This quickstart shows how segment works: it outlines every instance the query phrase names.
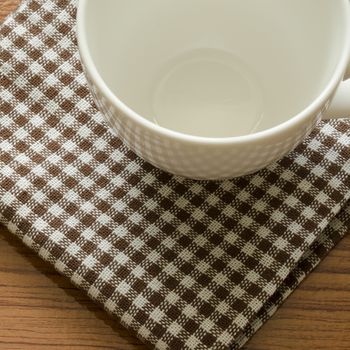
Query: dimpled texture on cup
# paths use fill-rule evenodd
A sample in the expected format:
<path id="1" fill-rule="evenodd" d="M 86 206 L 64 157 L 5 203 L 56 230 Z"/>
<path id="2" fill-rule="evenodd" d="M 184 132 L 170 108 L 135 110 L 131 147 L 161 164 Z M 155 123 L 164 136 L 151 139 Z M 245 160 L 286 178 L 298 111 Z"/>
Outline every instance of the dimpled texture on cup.
<path id="1" fill-rule="evenodd" d="M 296 147 L 314 128 L 321 118 L 322 110 L 304 119 L 290 128 L 286 132 L 267 139 L 258 139 L 253 142 L 249 141 L 234 145 L 226 144 L 199 144 L 181 141 L 174 138 L 168 138 L 150 128 L 146 128 L 141 126 L 131 118 L 123 113 L 109 98 L 103 95 L 86 72 L 87 77 L 96 104 L 103 114 L 108 124 L 130 149 L 139 156 L 153 165 L 167 172 L 194 179 L 203 180 L 219 180 L 237 177 L 255 172 L 280 159 Z"/>

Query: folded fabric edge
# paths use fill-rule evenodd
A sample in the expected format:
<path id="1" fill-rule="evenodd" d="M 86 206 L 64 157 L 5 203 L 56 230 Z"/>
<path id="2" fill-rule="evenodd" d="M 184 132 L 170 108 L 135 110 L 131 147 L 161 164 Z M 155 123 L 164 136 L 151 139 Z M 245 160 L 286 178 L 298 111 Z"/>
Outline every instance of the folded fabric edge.
<path id="1" fill-rule="evenodd" d="M 350 227 L 350 203 L 349 201 L 339 214 L 333 219 L 325 230 L 304 255 L 299 263 L 276 292 L 261 309 L 253 322 L 244 329 L 237 339 L 232 345 L 231 350 L 237 350 L 243 347 L 252 337 L 275 313 L 296 289 L 306 278 L 322 261 L 335 246 L 349 233 Z"/>
<path id="2" fill-rule="evenodd" d="M 345 235 L 347 234 L 350 228 L 350 204 L 349 202 L 330 222 L 326 229 L 321 233 L 319 237 L 310 247 L 301 258 L 296 266 L 286 278 L 283 283 L 262 307 L 252 320 L 242 329 L 237 338 L 230 347 L 230 350 L 237 350 L 243 347 L 251 338 L 273 315 L 286 300 L 304 280 L 319 264 Z M 62 271 L 56 268 L 55 261 L 41 255 L 40 252 L 40 247 L 35 247 L 26 240 L 26 236 L 21 232 L 16 230 L 13 222 L 9 222 L 0 214 L 0 222 L 7 227 L 10 232 L 16 236 L 29 248 L 34 251 L 45 261 L 55 268 L 58 273 L 62 274 Z M 124 324 L 114 315 L 109 311 L 103 303 L 98 300 L 92 298 L 85 289 L 71 278 L 63 274 L 63 276 L 67 277 L 74 286 L 81 290 L 91 299 L 109 314 L 111 318 L 118 322 L 136 337 L 142 340 L 149 347 L 152 345 L 146 339 L 141 339 L 136 331 Z"/>

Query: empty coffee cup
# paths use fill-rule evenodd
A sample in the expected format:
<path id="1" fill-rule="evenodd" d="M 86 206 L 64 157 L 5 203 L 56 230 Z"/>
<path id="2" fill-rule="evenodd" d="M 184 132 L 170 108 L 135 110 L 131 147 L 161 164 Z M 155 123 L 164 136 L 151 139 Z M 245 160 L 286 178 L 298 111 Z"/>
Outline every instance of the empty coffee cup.
<path id="1" fill-rule="evenodd" d="M 168 172 L 196 179 L 226 179 L 252 173 L 283 157 L 305 138 L 321 118 L 350 116 L 350 81 L 343 81 L 349 61 L 350 43 L 350 5 L 348 0 L 152 0 L 145 1 L 127 0 L 80 0 L 78 14 L 78 40 L 82 63 L 97 105 L 111 126 L 128 147 L 145 160 Z"/>

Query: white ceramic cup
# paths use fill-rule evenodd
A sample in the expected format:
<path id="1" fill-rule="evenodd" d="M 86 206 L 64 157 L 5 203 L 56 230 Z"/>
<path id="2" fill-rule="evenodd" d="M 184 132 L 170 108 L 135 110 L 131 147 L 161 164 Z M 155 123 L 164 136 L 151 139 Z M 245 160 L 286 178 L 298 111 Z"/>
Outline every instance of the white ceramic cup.
<path id="1" fill-rule="evenodd" d="M 78 41 L 83 66 L 97 105 L 119 137 L 140 157 L 165 171 L 195 179 L 225 179 L 252 173 L 281 158 L 301 142 L 322 118 L 346 117 L 350 115 L 350 80 L 343 81 L 349 61 L 350 47 L 350 5 L 349 0 L 88 0 L 80 0 L 77 25 Z"/>

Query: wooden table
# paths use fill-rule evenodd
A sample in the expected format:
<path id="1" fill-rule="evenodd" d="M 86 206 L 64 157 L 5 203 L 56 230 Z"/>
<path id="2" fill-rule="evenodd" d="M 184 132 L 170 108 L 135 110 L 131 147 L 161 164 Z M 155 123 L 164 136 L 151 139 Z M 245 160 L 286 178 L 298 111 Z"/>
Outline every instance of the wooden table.
<path id="1" fill-rule="evenodd" d="M 81 292 L 71 285 L 67 279 L 57 274 L 54 269 L 41 261 L 36 255 L 26 248 L 4 228 L 0 227 L 0 350 L 18 349 L 23 350 L 52 350 L 56 349 L 65 350 L 71 349 L 82 350 L 112 349 L 117 350 L 145 350 L 144 346 L 113 320 Z M 350 350 L 350 235 L 348 235 L 309 278 L 302 285 L 244 349 L 248 350 Z M 0 17 L 4 16 L 18 4 L 20 0 L 0 0 Z"/>

